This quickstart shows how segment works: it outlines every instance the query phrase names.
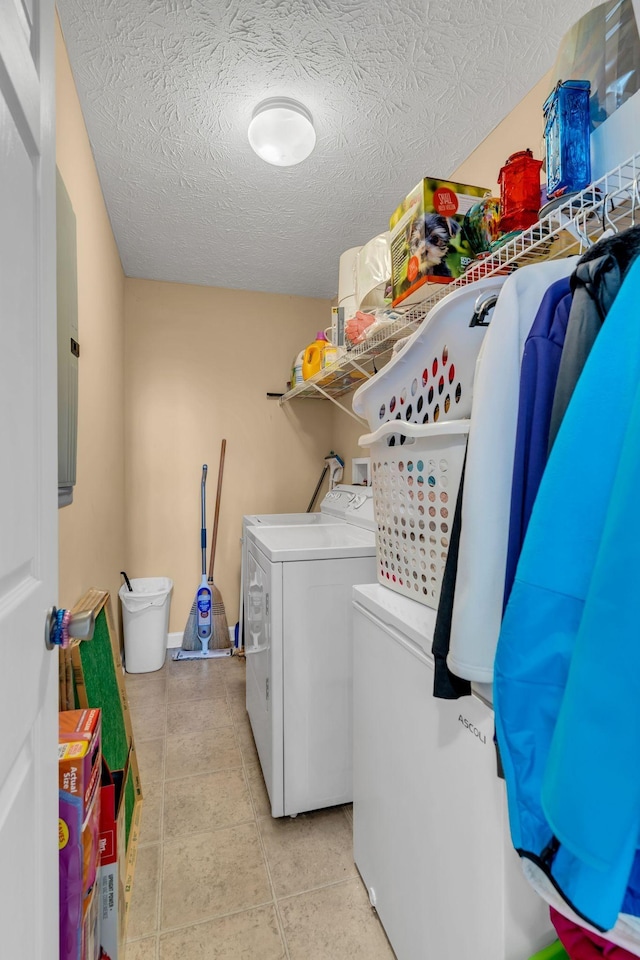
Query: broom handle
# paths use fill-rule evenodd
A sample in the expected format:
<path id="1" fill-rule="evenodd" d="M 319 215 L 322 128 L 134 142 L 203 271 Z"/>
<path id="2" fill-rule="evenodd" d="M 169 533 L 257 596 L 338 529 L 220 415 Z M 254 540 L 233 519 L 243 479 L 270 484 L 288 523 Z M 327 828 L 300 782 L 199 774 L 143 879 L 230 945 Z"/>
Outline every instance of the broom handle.
<path id="1" fill-rule="evenodd" d="M 209 569 L 208 578 L 208 583 L 213 583 L 213 572 L 214 568 L 216 547 L 218 528 L 222 484 L 226 444 L 226 439 L 222 439 L 221 450 L 215 508 Z"/>

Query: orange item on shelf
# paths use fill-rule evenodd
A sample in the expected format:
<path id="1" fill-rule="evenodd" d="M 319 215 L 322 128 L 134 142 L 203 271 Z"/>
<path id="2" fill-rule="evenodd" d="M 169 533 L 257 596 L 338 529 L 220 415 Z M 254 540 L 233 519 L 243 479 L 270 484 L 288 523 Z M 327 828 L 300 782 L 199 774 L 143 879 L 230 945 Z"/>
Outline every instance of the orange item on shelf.
<path id="1" fill-rule="evenodd" d="M 357 311 L 355 317 L 349 320 L 345 327 L 345 334 L 353 345 L 363 342 L 366 338 L 366 330 L 375 322 L 376 318 L 372 315 Z"/>

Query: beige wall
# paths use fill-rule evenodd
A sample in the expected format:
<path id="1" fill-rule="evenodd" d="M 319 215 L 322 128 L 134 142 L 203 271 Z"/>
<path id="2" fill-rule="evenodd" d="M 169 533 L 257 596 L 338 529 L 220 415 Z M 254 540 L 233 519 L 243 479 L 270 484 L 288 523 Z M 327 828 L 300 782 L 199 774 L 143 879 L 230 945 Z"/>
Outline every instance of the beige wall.
<path id="1" fill-rule="evenodd" d="M 550 70 L 509 114 L 451 175 L 453 179 L 461 182 L 481 184 L 495 191 L 495 195 L 500 196 L 497 181 L 500 169 L 511 154 L 517 151 L 530 148 L 537 159 L 544 159 L 544 129 L 542 107 L 554 85 L 552 69 Z"/>
<path id="2" fill-rule="evenodd" d="M 73 503 L 59 511 L 59 605 L 69 607 L 90 587 L 110 590 L 117 610 L 116 596 L 120 581 L 119 573 L 124 561 L 124 414 L 123 410 L 124 276 L 102 195 L 61 31 L 56 24 L 56 45 L 57 163 L 71 200 L 77 221 L 79 339 L 81 351 L 79 366 L 79 402 L 77 480 Z"/>
<path id="3" fill-rule="evenodd" d="M 331 438 L 331 412 L 327 402 L 301 401 L 280 407 L 276 399 L 266 399 L 266 392 L 284 392 L 293 358 L 318 330 L 329 325 L 330 305 L 327 301 L 188 285 L 129 279 L 125 283 L 126 338 L 125 342 L 127 558 L 130 576 L 169 576 L 174 580 L 170 632 L 183 630 L 200 576 L 200 484 L 202 463 L 208 462 L 207 506 L 208 542 L 210 547 L 221 439 L 227 440 L 215 573 L 230 627 L 237 621 L 239 587 L 241 519 L 246 513 L 304 511 L 320 475 Z"/>
<path id="4" fill-rule="evenodd" d="M 362 435 L 370 432 L 368 425 L 364 423 L 360 424 L 349 416 L 336 408 L 333 409 L 332 416 L 333 421 L 332 428 L 332 438 L 333 448 L 345 460 L 345 469 L 344 482 L 352 483 L 352 467 L 351 462 L 352 458 L 361 458 L 369 456 L 369 450 L 358 446 L 358 438 Z M 353 394 L 349 394 L 340 398 L 342 403 L 350 408 Z"/>
<path id="5" fill-rule="evenodd" d="M 327 301 L 125 279 L 107 215 L 60 28 L 57 32 L 57 160 L 77 217 L 80 344 L 78 473 L 73 505 L 60 511 L 60 604 L 72 605 L 89 586 L 107 588 L 116 597 L 123 563 L 132 576 L 169 575 L 175 582 L 170 630 L 182 630 L 199 576 L 199 487 L 201 463 L 209 462 L 208 523 L 210 539 L 221 438 L 228 439 L 215 580 L 221 589 L 230 626 L 237 620 L 241 516 L 250 512 L 302 511 L 306 508 L 330 448 L 346 458 L 345 479 L 351 480 L 351 458 L 364 455 L 356 440 L 366 429 L 324 401 L 300 401 L 280 406 L 264 394 L 284 390 L 292 358 L 320 329 L 330 325 Z M 551 82 L 547 77 L 452 175 L 464 181 L 493 184 L 501 164 L 512 151 L 529 146 L 540 156 L 541 105 Z"/>
<path id="6" fill-rule="evenodd" d="M 479 184 L 495 190 L 495 195 L 499 195 L 497 180 L 500 169 L 510 154 L 529 147 L 537 158 L 544 157 L 542 106 L 553 86 L 551 70 L 513 110 L 450 176 L 454 180 L 465 183 Z M 351 458 L 367 456 L 367 452 L 358 446 L 358 437 L 369 430 L 365 425 L 361 426 L 350 417 L 334 408 L 332 435 L 334 449 L 343 456 L 348 467 L 347 478 L 351 479 Z M 343 402 L 350 407 L 352 395 L 341 398 Z"/>

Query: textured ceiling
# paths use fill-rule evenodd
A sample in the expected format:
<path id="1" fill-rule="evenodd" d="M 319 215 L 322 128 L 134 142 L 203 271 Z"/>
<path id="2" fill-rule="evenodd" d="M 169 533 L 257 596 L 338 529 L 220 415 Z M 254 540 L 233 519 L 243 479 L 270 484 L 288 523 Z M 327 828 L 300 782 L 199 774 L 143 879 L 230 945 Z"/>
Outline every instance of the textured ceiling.
<path id="1" fill-rule="evenodd" d="M 447 177 L 553 64 L 559 38 L 595 1 L 589 0 L 299 0 L 58 0 L 60 17 L 110 217 L 127 276 L 324 297 L 336 295 L 339 253 L 387 229 L 389 214 L 423 175 Z M 286 96 L 302 101 L 313 114 L 318 140 L 310 159 L 292 168 L 270 167 L 253 154 L 246 136 L 253 107 L 265 97 Z"/>

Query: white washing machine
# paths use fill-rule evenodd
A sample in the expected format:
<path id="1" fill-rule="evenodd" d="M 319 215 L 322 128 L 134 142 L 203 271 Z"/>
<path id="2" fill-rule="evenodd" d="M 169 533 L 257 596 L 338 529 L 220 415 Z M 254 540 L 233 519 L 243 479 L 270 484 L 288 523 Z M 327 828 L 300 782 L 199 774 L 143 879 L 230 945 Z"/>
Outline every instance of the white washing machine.
<path id="1" fill-rule="evenodd" d="M 256 514 L 243 516 L 241 544 L 241 576 L 238 620 L 239 624 L 239 630 L 240 646 L 243 646 L 244 628 L 244 584 L 246 576 L 247 562 L 247 529 L 251 526 L 269 526 L 310 525 L 321 523 L 340 521 L 340 499 L 331 495 L 335 492 L 346 492 L 356 498 L 364 497 L 372 498 L 372 489 L 355 485 L 338 484 L 324 496 L 320 506 L 320 512 L 306 513 Z"/>
<path id="2" fill-rule="evenodd" d="M 245 585 L 245 648 L 247 664 L 246 703 L 274 818 L 352 801 L 352 585 L 374 581 L 375 575 L 375 536 L 371 493 L 337 488 L 325 496 L 336 522 L 281 526 L 252 525 L 247 528 L 247 563 Z"/>
<path id="3" fill-rule="evenodd" d="M 496 777 L 493 712 L 490 704 L 477 694 L 454 701 L 434 700 L 431 647 L 436 612 L 381 585 L 373 584 L 354 587 L 354 859 L 398 960 L 524 960 L 556 939 L 546 905 L 526 882 L 509 837 L 505 783 Z"/>

